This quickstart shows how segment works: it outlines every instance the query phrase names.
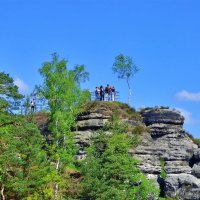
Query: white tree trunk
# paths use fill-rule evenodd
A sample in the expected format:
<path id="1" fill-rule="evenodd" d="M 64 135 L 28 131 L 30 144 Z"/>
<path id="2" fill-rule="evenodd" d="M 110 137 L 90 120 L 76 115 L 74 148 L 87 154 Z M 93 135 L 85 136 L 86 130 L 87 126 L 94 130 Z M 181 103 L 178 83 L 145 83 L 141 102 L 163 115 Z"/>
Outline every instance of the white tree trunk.
<path id="1" fill-rule="evenodd" d="M 129 107 L 131 104 L 131 88 L 129 88 L 129 91 L 128 102 Z"/>
<path id="2" fill-rule="evenodd" d="M 5 200 L 4 191 L 4 185 L 1 186 L 1 190 L 0 193 L 1 191 L 2 200 Z"/>
<path id="3" fill-rule="evenodd" d="M 131 101 L 131 89 L 129 81 L 129 79 L 127 79 L 127 83 L 129 91 L 128 100 L 128 104 L 130 107 Z"/>
<path id="4" fill-rule="evenodd" d="M 56 184 L 55 189 L 55 199 L 59 198 L 58 197 L 58 188 L 59 190 L 58 184 Z M 56 164 L 56 170 L 58 171 L 59 170 L 59 166 L 60 162 L 59 159 Z"/>
<path id="5" fill-rule="evenodd" d="M 58 184 L 56 184 L 54 194 L 55 192 L 55 199 L 59 198 L 58 197 L 58 191 L 59 189 Z M 56 167 L 57 173 L 58 173 L 60 161 L 58 158 L 56 165 Z M 58 123 L 58 119 L 56 119 L 56 125 L 57 137 L 58 135 L 58 128 L 57 130 Z M 56 143 L 58 148 L 59 144 L 58 140 L 57 139 L 57 141 Z"/>

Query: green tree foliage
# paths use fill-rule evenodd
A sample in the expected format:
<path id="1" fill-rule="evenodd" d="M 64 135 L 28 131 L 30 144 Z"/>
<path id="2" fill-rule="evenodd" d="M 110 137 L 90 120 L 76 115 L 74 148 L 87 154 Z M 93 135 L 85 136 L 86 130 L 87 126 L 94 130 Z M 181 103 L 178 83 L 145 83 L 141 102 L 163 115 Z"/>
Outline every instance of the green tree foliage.
<path id="1" fill-rule="evenodd" d="M 88 76 L 88 73 L 85 72 L 83 65 L 79 66 L 76 66 L 74 70 L 69 70 L 67 67 L 68 62 L 65 59 L 59 60 L 57 54 L 53 54 L 52 57 L 53 58 L 51 62 L 45 62 L 39 71 L 43 78 L 43 84 L 37 88 L 37 89 L 41 96 L 48 100 L 49 105 L 50 109 L 50 117 L 49 130 L 51 131 L 52 143 L 50 146 L 51 158 L 52 162 L 54 162 L 57 173 L 60 177 L 56 183 L 55 188 L 55 198 L 63 197 L 62 190 L 64 183 L 62 178 L 67 168 L 72 167 L 73 161 L 73 157 L 75 153 L 76 149 L 73 140 L 73 136 L 71 132 L 72 127 L 75 125 L 76 116 L 80 111 L 80 107 L 88 98 L 87 93 L 81 90 L 79 86 L 80 82 L 85 80 Z"/>
<path id="2" fill-rule="evenodd" d="M 0 72 L 0 112 L 5 111 L 11 106 L 10 101 L 15 101 L 21 99 L 23 97 L 22 95 L 18 93 L 18 88 L 15 84 L 14 86 L 14 82 L 13 78 L 10 77 L 9 74 L 3 73 L 5 72 Z"/>
<path id="3" fill-rule="evenodd" d="M 137 167 L 137 161 L 129 155 L 128 150 L 133 142 L 127 134 L 123 134 L 126 127 L 123 123 L 115 123 L 110 125 L 112 134 L 105 134 L 104 130 L 99 133 L 97 137 L 95 137 L 93 142 L 91 146 L 88 150 L 88 154 L 83 164 L 82 171 L 84 178 L 82 182 L 83 188 L 81 199 L 94 199 L 105 200 L 109 199 L 120 200 L 143 200 L 147 199 L 151 196 L 156 197 L 158 196 L 158 191 L 152 183 L 145 178 L 145 177 Z"/>
<path id="4" fill-rule="evenodd" d="M 131 57 L 129 56 L 124 56 L 123 54 L 119 54 L 119 55 L 115 57 L 115 62 L 113 64 L 112 68 L 113 72 L 118 74 L 118 78 L 121 79 L 125 79 L 127 83 L 129 91 L 128 102 L 129 106 L 130 105 L 131 95 L 131 88 L 130 81 L 131 77 L 135 75 L 139 70 L 139 69 L 133 62 Z"/>
<path id="5" fill-rule="evenodd" d="M 43 141 L 43 137 L 41 135 L 35 124 L 34 124 L 29 120 L 27 120 L 21 116 L 9 115 L 5 113 L 1 113 L 0 118 L 0 181 L 1 199 L 24 199 L 28 198 L 30 199 L 38 196 L 44 199 L 49 199 L 51 191 L 48 185 L 51 181 L 49 177 L 50 165 L 48 161 L 45 152 L 41 149 Z"/>

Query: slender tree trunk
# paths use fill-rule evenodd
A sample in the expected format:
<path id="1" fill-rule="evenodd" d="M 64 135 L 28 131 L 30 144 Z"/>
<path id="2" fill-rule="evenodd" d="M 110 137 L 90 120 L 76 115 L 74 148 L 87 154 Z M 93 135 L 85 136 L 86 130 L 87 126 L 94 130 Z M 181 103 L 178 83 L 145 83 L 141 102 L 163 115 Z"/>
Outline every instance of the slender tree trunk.
<path id="1" fill-rule="evenodd" d="M 127 83 L 129 91 L 128 100 L 128 104 L 130 107 L 131 101 L 131 89 L 129 81 L 129 79 L 127 79 Z"/>
<path id="2" fill-rule="evenodd" d="M 59 189 L 58 184 L 56 184 L 55 189 L 55 199 L 59 198 L 58 197 L 58 191 Z M 60 161 L 59 158 L 56 164 L 56 169 L 58 172 L 59 168 Z"/>
<path id="3" fill-rule="evenodd" d="M 2 200 L 5 200 L 4 191 L 4 185 L 1 186 L 1 191 L 0 191 L 2 198 Z"/>
<path id="4" fill-rule="evenodd" d="M 55 192 L 55 199 L 59 198 L 58 197 L 58 191 L 59 189 L 58 184 L 56 184 L 54 194 Z M 60 161 L 58 158 L 56 165 L 56 169 L 58 174 Z M 56 135 L 58 135 L 58 128 L 57 130 L 58 123 L 58 119 L 56 119 L 56 126 L 55 124 L 56 128 L 56 133 L 57 131 Z M 57 143 L 57 147 L 58 149 L 59 145 L 58 139 L 56 143 Z"/>

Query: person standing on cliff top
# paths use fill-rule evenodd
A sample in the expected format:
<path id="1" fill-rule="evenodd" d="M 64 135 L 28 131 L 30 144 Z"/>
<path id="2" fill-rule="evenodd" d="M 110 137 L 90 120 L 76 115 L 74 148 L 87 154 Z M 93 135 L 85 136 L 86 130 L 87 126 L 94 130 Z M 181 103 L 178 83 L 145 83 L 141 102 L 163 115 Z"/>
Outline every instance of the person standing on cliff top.
<path id="1" fill-rule="evenodd" d="M 100 100 L 100 88 L 98 87 L 96 87 L 95 94 L 95 100 Z"/>
<path id="2" fill-rule="evenodd" d="M 112 101 L 115 101 L 115 88 L 116 87 L 112 86 L 111 91 L 111 95 Z"/>
<path id="3" fill-rule="evenodd" d="M 33 97 L 33 100 L 31 102 L 31 111 L 32 113 L 35 112 L 35 99 Z"/>
<path id="4" fill-rule="evenodd" d="M 100 87 L 100 101 L 104 101 L 104 89 L 102 85 Z"/>

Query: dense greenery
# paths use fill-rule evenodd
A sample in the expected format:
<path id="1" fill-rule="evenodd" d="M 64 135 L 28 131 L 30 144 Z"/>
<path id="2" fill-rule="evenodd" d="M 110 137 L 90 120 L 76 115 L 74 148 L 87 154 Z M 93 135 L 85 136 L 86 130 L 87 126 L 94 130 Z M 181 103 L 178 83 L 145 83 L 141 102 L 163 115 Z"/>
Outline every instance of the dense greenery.
<path id="1" fill-rule="evenodd" d="M 50 188 L 48 188 L 48 184 L 50 183 L 49 172 L 51 172 L 49 162 L 47 159 L 46 153 L 41 149 L 43 141 L 42 135 L 40 133 L 38 129 L 31 119 L 26 119 L 20 116 L 9 115 L 5 113 L 1 113 L 0 118 L 0 182 L 1 196 L 3 200 L 5 195 L 7 199 L 22 199 L 26 197 L 48 197 L 48 193 L 50 192 Z"/>
<path id="2" fill-rule="evenodd" d="M 72 130 L 75 125 L 77 115 L 83 110 L 89 110 L 96 106 L 96 110 L 101 107 L 101 102 L 84 103 L 88 100 L 88 92 L 80 90 L 80 83 L 88 79 L 88 74 L 85 70 L 83 65 L 77 65 L 71 70 L 68 69 L 68 62 L 63 59 L 60 61 L 57 54 L 53 54 L 51 62 L 45 62 L 39 70 L 43 78 L 43 84 L 36 87 L 36 94 L 48 102 L 50 112 L 46 114 L 46 119 L 48 127 L 44 137 L 36 125 L 35 121 L 37 114 L 27 112 L 30 100 L 28 96 L 26 102 L 27 110 L 26 115 L 11 114 L 8 110 L 10 107 L 10 102 L 18 100 L 22 97 L 9 74 L 0 73 L 0 179 L 0 199 L 33 200 L 66 199 L 129 199 L 146 199 L 151 196 L 157 196 L 158 192 L 150 181 L 149 182 L 137 167 L 137 161 L 129 155 L 128 149 L 138 144 L 138 135 L 142 135 L 143 127 L 130 128 L 127 124 L 121 123 L 113 117 L 113 121 L 96 134 L 91 145 L 88 150 L 88 155 L 86 159 L 80 162 L 76 161 L 74 155 L 76 154 L 77 148 L 74 143 Z M 103 102 L 112 110 L 114 114 L 122 118 L 140 120 L 140 116 L 132 109 L 128 105 L 117 102 Z"/>
<path id="3" fill-rule="evenodd" d="M 67 178 L 63 179 L 66 169 L 73 168 L 73 158 L 76 152 L 75 145 L 73 141 L 73 135 L 71 131 L 72 128 L 75 124 L 76 117 L 80 110 L 82 104 L 85 103 L 88 98 L 88 93 L 80 90 L 79 86 L 80 82 L 88 78 L 88 73 L 84 69 L 84 65 L 76 65 L 74 70 L 69 70 L 67 66 L 67 61 L 63 59 L 59 61 L 58 55 L 53 53 L 51 62 L 45 62 L 39 71 L 43 78 L 43 84 L 37 88 L 38 94 L 48 100 L 50 109 L 50 118 L 49 129 L 51 132 L 52 141 L 48 148 L 49 149 L 50 159 L 55 165 L 56 171 L 57 181 L 55 181 L 55 199 L 59 198 L 63 198 L 65 195 L 65 190 L 63 190 L 63 187 L 68 187 Z"/>
<path id="4" fill-rule="evenodd" d="M 3 73 L 5 72 L 0 72 L 0 112 L 6 111 L 11 105 L 11 101 L 16 101 L 22 98 L 23 96 L 18 92 L 18 88 L 15 84 L 14 86 L 14 82 L 13 78 L 10 77 L 9 74 Z"/>
<path id="5" fill-rule="evenodd" d="M 82 170 L 84 178 L 82 182 L 83 186 L 82 199 L 98 199 L 105 200 L 109 199 L 120 200 L 127 199 L 144 200 L 150 197 L 158 197 L 158 190 L 154 187 L 152 183 L 145 178 L 145 177 L 137 167 L 137 161 L 130 156 L 128 152 L 129 148 L 134 143 L 133 136 L 132 139 L 126 134 L 124 134 L 127 128 L 127 125 L 114 121 L 110 126 L 108 130 L 111 131 L 111 134 L 105 133 L 105 130 L 101 130 L 98 134 L 94 139 L 94 141 L 87 151 L 88 155 L 84 162 Z"/>

